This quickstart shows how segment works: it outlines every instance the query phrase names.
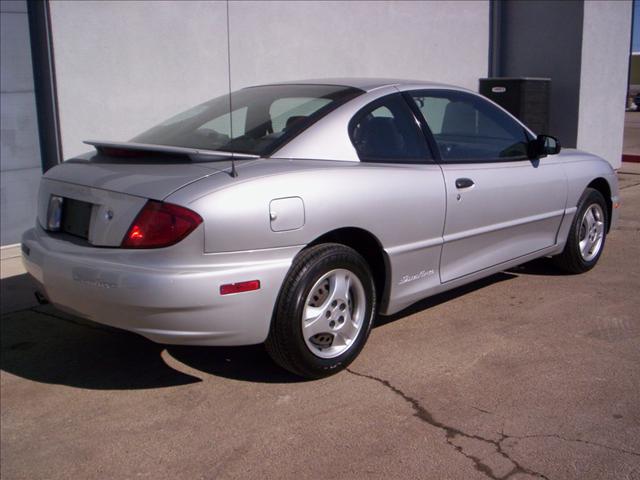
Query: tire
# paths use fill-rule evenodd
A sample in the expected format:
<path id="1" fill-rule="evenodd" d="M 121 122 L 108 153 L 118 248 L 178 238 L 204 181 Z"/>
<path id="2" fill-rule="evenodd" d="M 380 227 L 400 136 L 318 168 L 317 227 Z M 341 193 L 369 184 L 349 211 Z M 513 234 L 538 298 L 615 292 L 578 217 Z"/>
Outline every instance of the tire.
<path id="1" fill-rule="evenodd" d="M 369 265 L 355 250 L 340 244 L 327 243 L 311 247 L 301 252 L 296 258 L 282 286 L 266 343 L 267 351 L 275 362 L 285 369 L 301 377 L 312 379 L 322 378 L 336 373 L 347 367 L 359 354 L 367 340 L 376 310 L 376 292 Z"/>
<path id="2" fill-rule="evenodd" d="M 607 205 L 604 198 L 600 192 L 591 188 L 587 188 L 580 199 L 575 217 L 574 217 L 565 247 L 562 253 L 554 258 L 556 265 L 566 272 L 574 274 L 583 273 L 593 268 L 598 261 L 604 248 L 608 223 Z"/>

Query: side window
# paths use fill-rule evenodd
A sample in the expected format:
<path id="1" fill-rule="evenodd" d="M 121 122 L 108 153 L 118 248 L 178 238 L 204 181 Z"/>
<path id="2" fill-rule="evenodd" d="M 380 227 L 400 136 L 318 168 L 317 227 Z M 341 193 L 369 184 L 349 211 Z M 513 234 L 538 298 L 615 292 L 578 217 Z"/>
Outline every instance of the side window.
<path id="1" fill-rule="evenodd" d="M 432 158 L 427 148 L 425 139 L 409 107 L 400 94 L 393 94 L 373 102 L 357 113 L 351 121 L 349 127 L 350 137 L 361 161 L 388 163 L 424 163 L 428 159 Z"/>
<path id="2" fill-rule="evenodd" d="M 482 162 L 506 160 L 522 160 L 527 158 L 527 146 L 530 139 L 523 127 L 502 111 L 487 101 L 477 96 L 463 92 L 434 90 L 410 93 L 430 129 L 437 144 L 443 161 L 458 162 Z"/>

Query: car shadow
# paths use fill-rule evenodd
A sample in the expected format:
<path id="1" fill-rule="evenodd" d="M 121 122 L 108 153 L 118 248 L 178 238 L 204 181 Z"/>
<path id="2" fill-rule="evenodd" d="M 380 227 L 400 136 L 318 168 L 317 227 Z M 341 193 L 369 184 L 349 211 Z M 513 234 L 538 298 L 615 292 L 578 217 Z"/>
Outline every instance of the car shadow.
<path id="1" fill-rule="evenodd" d="M 34 293 L 36 287 L 34 281 L 27 274 L 21 274 L 4 278 L 0 282 L 0 314 L 2 315 L 32 307 L 38 305 Z"/>
<path id="2" fill-rule="evenodd" d="M 20 310 L 4 313 L 0 319 L 0 368 L 4 371 L 20 377 L 43 383 L 58 384 L 90 389 L 143 389 L 182 385 L 199 382 L 199 378 L 172 369 L 160 358 L 163 347 L 136 335 L 99 325 L 64 314 L 50 305 L 26 307 Z M 3 304 L 7 292 L 17 285 L 25 285 L 25 275 L 1 279 Z"/>
<path id="3" fill-rule="evenodd" d="M 556 266 L 550 258 L 542 257 L 512 268 L 507 271 L 508 273 L 541 276 L 561 276 L 568 275 L 567 273 Z"/>
<path id="4" fill-rule="evenodd" d="M 259 383 L 300 383 L 308 380 L 292 374 L 275 364 L 266 351 L 264 345 L 250 345 L 252 346 L 228 347 L 203 347 L 171 346 L 167 347 L 168 353 L 175 359 L 192 368 L 211 375 L 238 380 Z"/>
<path id="5" fill-rule="evenodd" d="M 44 383 L 59 384 L 88 389 L 143 389 L 176 386 L 200 382 L 200 378 L 174 369 L 163 360 L 162 353 L 165 349 L 174 359 L 201 372 L 223 377 L 261 383 L 287 383 L 305 381 L 279 368 L 272 362 L 262 345 L 230 348 L 220 347 L 187 347 L 156 344 L 136 334 L 98 324 L 63 313 L 51 305 L 38 305 L 33 294 L 35 287 L 26 274 L 0 279 L 0 297 L 3 313 L 0 319 L 0 369 L 17 376 Z"/>
<path id="6" fill-rule="evenodd" d="M 202 380 L 196 376 L 176 370 L 166 363 L 162 356 L 164 349 L 176 361 L 199 372 L 226 378 L 257 383 L 290 383 L 306 381 L 276 366 L 262 345 L 239 347 L 202 347 L 168 346 L 154 343 L 136 334 L 97 324 L 61 312 L 51 305 L 38 305 L 3 314 L 0 320 L 0 368 L 4 371 L 20 377 L 43 383 L 66 385 L 79 388 L 105 390 L 149 389 L 193 384 Z M 377 318 L 374 328 L 399 320 L 412 314 L 493 284 L 515 278 L 516 274 L 503 272 L 465 286 L 423 300 L 395 315 Z M 0 280 L 3 293 L 25 287 L 26 275 L 22 275 Z"/>

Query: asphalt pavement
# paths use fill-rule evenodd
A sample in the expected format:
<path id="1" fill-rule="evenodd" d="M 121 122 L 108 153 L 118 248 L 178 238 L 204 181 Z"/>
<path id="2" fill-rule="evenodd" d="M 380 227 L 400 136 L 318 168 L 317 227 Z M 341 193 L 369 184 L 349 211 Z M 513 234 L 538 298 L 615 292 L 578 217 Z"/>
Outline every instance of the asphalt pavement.
<path id="1" fill-rule="evenodd" d="M 640 479 L 640 174 L 631 172 L 621 175 L 622 208 L 619 228 L 609 235 L 599 266 L 585 275 L 564 276 L 542 259 L 425 301 L 391 318 L 380 317 L 365 349 L 347 371 L 321 381 L 301 381 L 275 367 L 262 347 L 222 348 L 164 347 L 137 336 L 67 316 L 50 306 L 36 306 L 31 297 L 29 280 L 20 270 L 18 259 L 3 258 L 0 395 L 1 404 L 0 473 L 3 479 L 260 478 L 296 479 L 407 478 L 432 479 Z"/>

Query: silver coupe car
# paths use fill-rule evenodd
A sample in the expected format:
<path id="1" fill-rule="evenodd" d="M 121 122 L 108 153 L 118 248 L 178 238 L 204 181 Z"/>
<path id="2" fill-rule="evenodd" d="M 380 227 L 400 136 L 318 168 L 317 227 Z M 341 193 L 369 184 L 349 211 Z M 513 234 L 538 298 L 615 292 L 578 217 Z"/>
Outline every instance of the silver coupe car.
<path id="1" fill-rule="evenodd" d="M 48 170 L 40 184 L 37 224 L 22 236 L 24 266 L 40 285 L 41 296 L 59 308 L 94 321 L 135 332 L 159 343 L 191 345 L 242 345 L 264 343 L 276 363 L 300 376 L 317 379 L 343 369 L 362 351 L 376 314 L 391 315 L 419 300 L 539 257 L 553 257 L 566 272 L 581 273 L 595 266 L 603 250 L 607 233 L 616 224 L 619 201 L 616 174 L 606 161 L 589 153 L 561 147 L 553 137 L 536 134 L 500 107 L 476 93 L 454 86 L 414 81 L 367 79 L 335 79 L 256 86 L 208 101 L 167 120 L 127 142 L 86 141 L 96 149 Z"/>

